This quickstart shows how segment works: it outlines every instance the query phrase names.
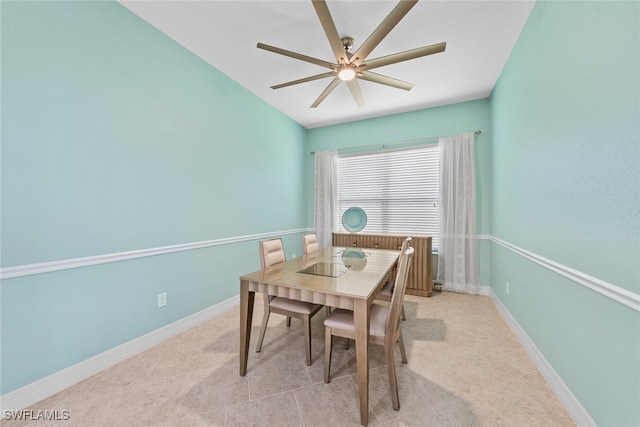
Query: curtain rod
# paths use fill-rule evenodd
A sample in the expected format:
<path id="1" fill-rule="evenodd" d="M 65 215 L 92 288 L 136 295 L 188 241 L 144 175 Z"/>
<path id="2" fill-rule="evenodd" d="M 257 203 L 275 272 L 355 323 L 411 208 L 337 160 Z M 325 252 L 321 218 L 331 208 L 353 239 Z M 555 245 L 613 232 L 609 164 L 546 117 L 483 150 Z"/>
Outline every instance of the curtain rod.
<path id="1" fill-rule="evenodd" d="M 386 146 L 391 145 L 409 144 L 412 143 L 423 142 L 440 138 L 438 135 L 433 137 L 419 138 L 420 139 L 398 141 L 386 143 L 373 144 L 353 147 L 347 147 L 342 149 L 338 149 L 337 151 L 350 150 L 366 148 L 375 147 L 379 147 L 386 148 Z M 481 134 L 481 130 L 477 130 L 473 132 L 476 136 L 477 135 Z M 311 151 L 310 154 L 315 154 L 315 151 Z"/>

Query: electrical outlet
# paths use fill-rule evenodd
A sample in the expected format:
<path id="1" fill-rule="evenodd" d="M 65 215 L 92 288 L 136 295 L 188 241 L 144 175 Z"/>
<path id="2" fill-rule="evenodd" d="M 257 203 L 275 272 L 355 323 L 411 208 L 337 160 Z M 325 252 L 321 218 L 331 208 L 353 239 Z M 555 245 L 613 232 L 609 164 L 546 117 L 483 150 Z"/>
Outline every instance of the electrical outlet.
<path id="1" fill-rule="evenodd" d="M 158 294 L 157 299 L 157 306 L 158 308 L 163 307 L 167 305 L 167 294 L 166 292 L 164 293 Z"/>
<path id="2" fill-rule="evenodd" d="M 506 293 L 509 294 L 510 294 L 510 285 L 509 281 L 506 281 Z"/>

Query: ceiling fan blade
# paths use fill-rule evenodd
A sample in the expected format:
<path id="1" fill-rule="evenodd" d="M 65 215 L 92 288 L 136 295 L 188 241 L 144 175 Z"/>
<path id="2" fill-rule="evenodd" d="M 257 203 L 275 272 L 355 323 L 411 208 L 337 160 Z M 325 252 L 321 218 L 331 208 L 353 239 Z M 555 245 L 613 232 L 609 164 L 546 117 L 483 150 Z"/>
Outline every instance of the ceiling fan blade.
<path id="1" fill-rule="evenodd" d="M 409 11 L 417 2 L 417 0 L 401 0 L 367 39 L 353 55 L 356 66 L 362 64 L 366 58 L 384 38 L 398 23 Z"/>
<path id="2" fill-rule="evenodd" d="M 328 72 L 304 78 L 284 83 L 273 86 L 270 87 L 273 89 L 277 89 L 294 85 L 307 82 L 316 80 L 328 77 L 333 77 L 336 75 L 335 72 Z"/>
<path id="3" fill-rule="evenodd" d="M 368 71 L 364 71 L 358 78 L 369 81 L 405 90 L 411 90 L 414 85 L 411 83 L 400 80 L 375 73 Z"/>
<path id="4" fill-rule="evenodd" d="M 341 81 L 338 77 L 335 77 L 334 79 L 320 95 L 314 102 L 311 106 L 311 108 L 315 108 L 334 90 L 338 85 Z"/>
<path id="5" fill-rule="evenodd" d="M 337 68 L 337 65 L 326 61 L 308 56 L 284 49 L 273 46 L 267 45 L 262 43 L 258 43 L 257 46 L 259 48 L 293 58 L 325 67 L 333 69 Z"/>
<path id="6" fill-rule="evenodd" d="M 353 79 L 346 82 L 349 89 L 358 107 L 360 108 L 364 107 L 364 101 L 360 87 L 356 78 Z"/>
<path id="7" fill-rule="evenodd" d="M 436 44 L 422 47 L 377 58 L 367 61 L 359 67 L 359 70 L 368 70 L 396 63 L 429 55 L 443 52 L 446 47 L 446 42 Z"/>
<path id="8" fill-rule="evenodd" d="M 324 0 L 313 0 L 312 2 L 330 45 L 333 51 L 338 64 L 348 62 L 345 55 L 345 50 L 340 37 L 335 26 L 334 22 L 327 5 Z"/>

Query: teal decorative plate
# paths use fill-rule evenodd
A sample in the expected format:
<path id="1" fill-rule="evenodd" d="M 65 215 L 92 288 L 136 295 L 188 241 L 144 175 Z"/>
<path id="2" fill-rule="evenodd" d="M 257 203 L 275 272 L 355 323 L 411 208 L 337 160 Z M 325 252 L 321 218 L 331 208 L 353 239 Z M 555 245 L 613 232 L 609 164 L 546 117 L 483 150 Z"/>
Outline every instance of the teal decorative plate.
<path id="1" fill-rule="evenodd" d="M 356 232 L 362 230 L 365 226 L 367 222 L 367 216 L 363 209 L 357 207 L 353 207 L 348 209 L 343 213 L 342 220 L 343 225 L 346 230 L 352 232 Z"/>

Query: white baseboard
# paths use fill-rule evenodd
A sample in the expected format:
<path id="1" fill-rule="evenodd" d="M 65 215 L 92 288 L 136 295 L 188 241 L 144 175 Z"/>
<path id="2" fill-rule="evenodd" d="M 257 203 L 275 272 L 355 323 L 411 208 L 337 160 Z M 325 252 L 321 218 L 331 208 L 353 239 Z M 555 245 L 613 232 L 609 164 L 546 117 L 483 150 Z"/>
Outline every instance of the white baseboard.
<path id="1" fill-rule="evenodd" d="M 104 370 L 128 358 L 147 350 L 176 335 L 213 318 L 239 305 L 239 296 L 235 296 L 226 300 L 141 336 L 41 379 L 20 388 L 4 395 L 0 396 L 0 414 L 6 410 L 20 410 L 32 405 Z"/>
<path id="2" fill-rule="evenodd" d="M 452 289 L 444 287 L 443 287 L 442 291 L 454 292 L 465 293 L 469 294 L 478 295 L 489 296 L 491 291 L 491 286 L 479 285 L 475 291 L 471 291 L 466 289 L 462 290 Z"/>
<path id="3" fill-rule="evenodd" d="M 528 354 L 559 400 L 563 405 L 578 427 L 596 427 L 597 425 L 560 377 L 524 330 L 518 323 L 492 289 L 490 287 L 489 296 L 499 312 L 518 340 Z"/>

